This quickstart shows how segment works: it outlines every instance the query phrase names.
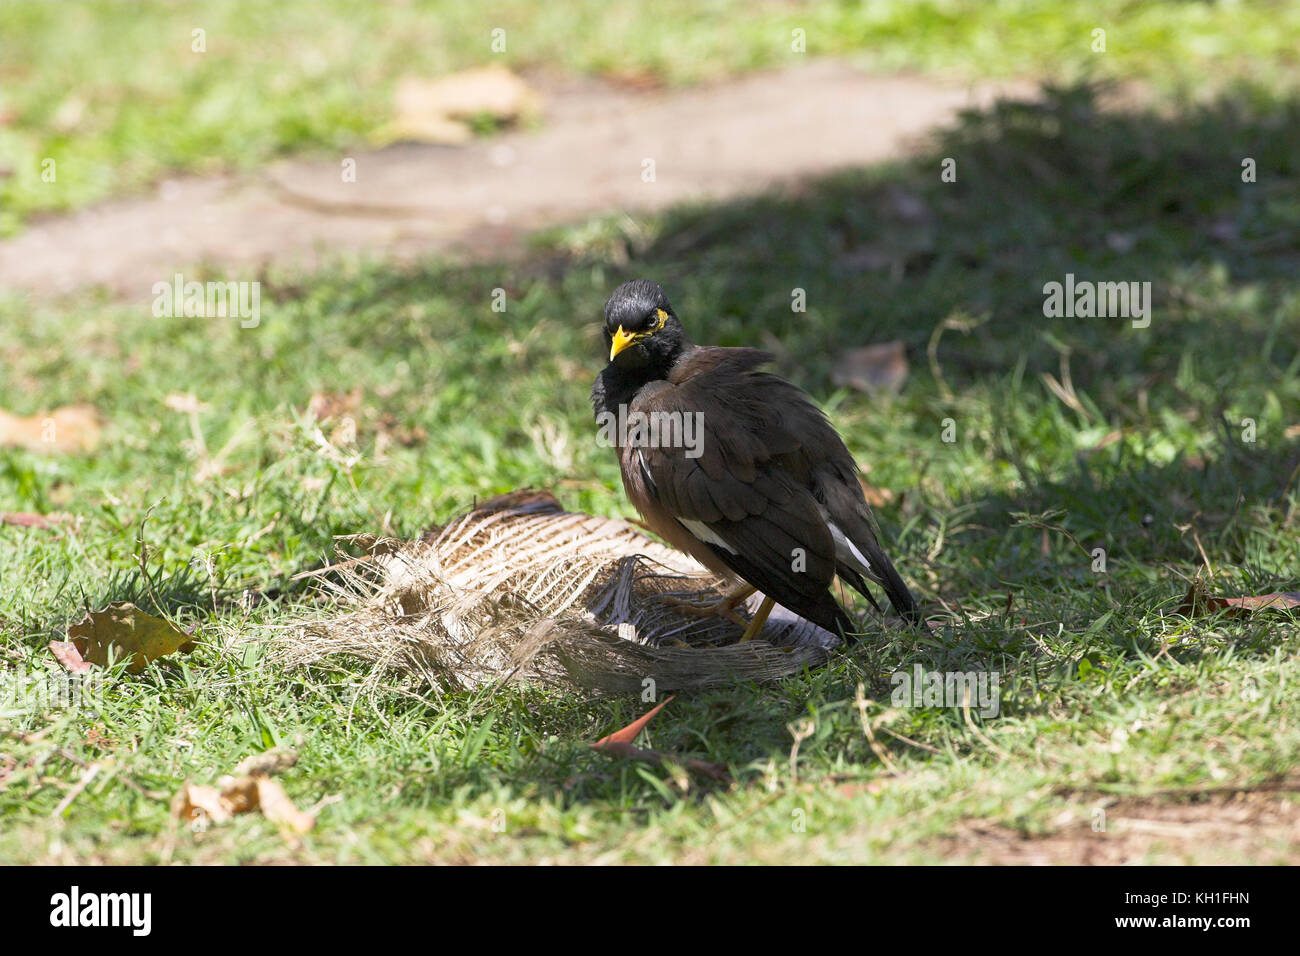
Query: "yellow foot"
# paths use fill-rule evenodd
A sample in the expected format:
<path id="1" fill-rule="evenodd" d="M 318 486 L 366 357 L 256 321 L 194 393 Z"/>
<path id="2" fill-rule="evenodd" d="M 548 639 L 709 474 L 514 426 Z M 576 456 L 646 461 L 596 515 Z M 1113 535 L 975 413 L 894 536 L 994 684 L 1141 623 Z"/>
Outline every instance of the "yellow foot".
<path id="1" fill-rule="evenodd" d="M 700 617 L 719 616 L 728 618 L 742 627 L 747 626 L 747 622 L 736 613 L 736 607 L 754 593 L 756 589 L 748 585 L 743 585 L 723 597 L 715 600 L 695 600 L 664 596 L 659 599 L 664 603 L 678 608 L 684 613 Z"/>
<path id="2" fill-rule="evenodd" d="M 775 603 L 771 597 L 765 596 L 758 611 L 749 623 L 739 642 L 744 643 L 754 639 L 760 634 Z"/>

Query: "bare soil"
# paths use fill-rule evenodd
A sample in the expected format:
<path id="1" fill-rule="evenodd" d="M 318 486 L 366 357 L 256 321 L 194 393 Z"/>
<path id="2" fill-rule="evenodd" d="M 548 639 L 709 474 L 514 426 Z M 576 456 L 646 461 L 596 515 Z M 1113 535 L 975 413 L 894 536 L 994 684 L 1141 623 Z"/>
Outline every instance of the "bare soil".
<path id="1" fill-rule="evenodd" d="M 111 201 L 70 215 L 40 219 L 0 248 L 0 271 L 8 288 L 49 296 L 98 285 L 131 300 L 151 298 L 151 287 L 178 272 L 204 266 L 230 280 L 253 277 L 266 265 L 313 268 L 345 253 L 401 261 L 436 253 L 492 257 L 510 254 L 530 231 L 614 211 L 648 212 L 690 200 L 727 198 L 760 191 L 772 185 L 899 157 L 963 108 L 987 105 L 1000 93 L 1025 93 L 1027 85 L 988 84 L 966 87 L 923 78 L 868 76 L 836 61 L 815 61 L 806 66 L 702 88 L 640 92 L 584 80 L 534 80 L 546 104 L 542 120 L 534 126 L 452 146 L 405 144 L 335 158 L 285 161 L 249 174 L 167 179 L 149 195 Z M 356 160 L 356 182 L 344 182 L 343 161 Z M 654 181 L 646 181 L 646 160 L 654 162 Z"/>

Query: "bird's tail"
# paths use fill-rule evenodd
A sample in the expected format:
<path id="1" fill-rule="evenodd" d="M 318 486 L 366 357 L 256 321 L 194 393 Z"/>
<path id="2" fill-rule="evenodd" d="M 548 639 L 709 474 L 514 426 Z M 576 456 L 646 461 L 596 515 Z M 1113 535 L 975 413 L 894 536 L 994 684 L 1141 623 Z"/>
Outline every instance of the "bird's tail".
<path id="1" fill-rule="evenodd" d="M 866 578 L 882 588 L 896 612 L 914 626 L 924 627 L 924 618 L 916 600 L 890 560 L 880 547 L 877 538 L 867 521 L 863 520 L 854 528 L 851 536 L 853 567 L 841 561 L 837 569 L 841 576 L 880 610 L 874 598 L 867 590 Z M 865 559 L 865 566 L 861 563 L 860 558 Z"/>
<path id="2" fill-rule="evenodd" d="M 923 617 L 919 606 L 905 583 L 891 562 L 882 552 L 878 552 L 879 563 L 876 568 L 881 572 L 878 582 L 885 591 L 894 609 L 912 625 L 923 625 Z"/>

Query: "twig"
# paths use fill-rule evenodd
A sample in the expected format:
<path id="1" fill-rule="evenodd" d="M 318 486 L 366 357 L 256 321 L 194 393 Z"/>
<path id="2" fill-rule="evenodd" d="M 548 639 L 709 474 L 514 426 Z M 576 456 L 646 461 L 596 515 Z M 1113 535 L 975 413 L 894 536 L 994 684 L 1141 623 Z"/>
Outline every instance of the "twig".
<path id="1" fill-rule="evenodd" d="M 867 707 L 873 701 L 868 701 L 865 696 L 863 683 L 859 682 L 855 694 L 855 704 L 858 710 L 864 732 L 873 751 L 890 774 L 896 776 L 900 775 L 897 768 L 884 749 L 876 740 L 871 723 L 867 715 Z"/>
<path id="2" fill-rule="evenodd" d="M 51 818 L 58 818 L 86 788 L 96 776 L 101 768 L 100 764 L 92 762 L 84 771 L 80 779 L 50 814 Z"/>

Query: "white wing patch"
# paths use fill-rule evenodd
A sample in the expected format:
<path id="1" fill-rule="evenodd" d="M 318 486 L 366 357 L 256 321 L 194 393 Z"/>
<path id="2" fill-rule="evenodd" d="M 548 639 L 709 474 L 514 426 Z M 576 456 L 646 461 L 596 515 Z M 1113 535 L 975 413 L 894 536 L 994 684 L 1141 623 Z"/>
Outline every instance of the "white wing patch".
<path id="1" fill-rule="evenodd" d="M 636 452 L 642 473 L 651 491 L 657 493 L 657 489 L 652 476 L 645 460 L 642 449 L 638 448 Z"/>
<path id="2" fill-rule="evenodd" d="M 871 579 L 875 579 L 876 575 L 869 562 L 847 536 L 833 523 L 828 522 L 829 529 L 833 537 L 837 561 L 854 568 Z"/>
<path id="3" fill-rule="evenodd" d="M 715 545 L 733 554 L 737 553 L 735 549 L 702 522 L 680 518 L 679 522 L 685 527 L 696 537 L 701 540 Z"/>

